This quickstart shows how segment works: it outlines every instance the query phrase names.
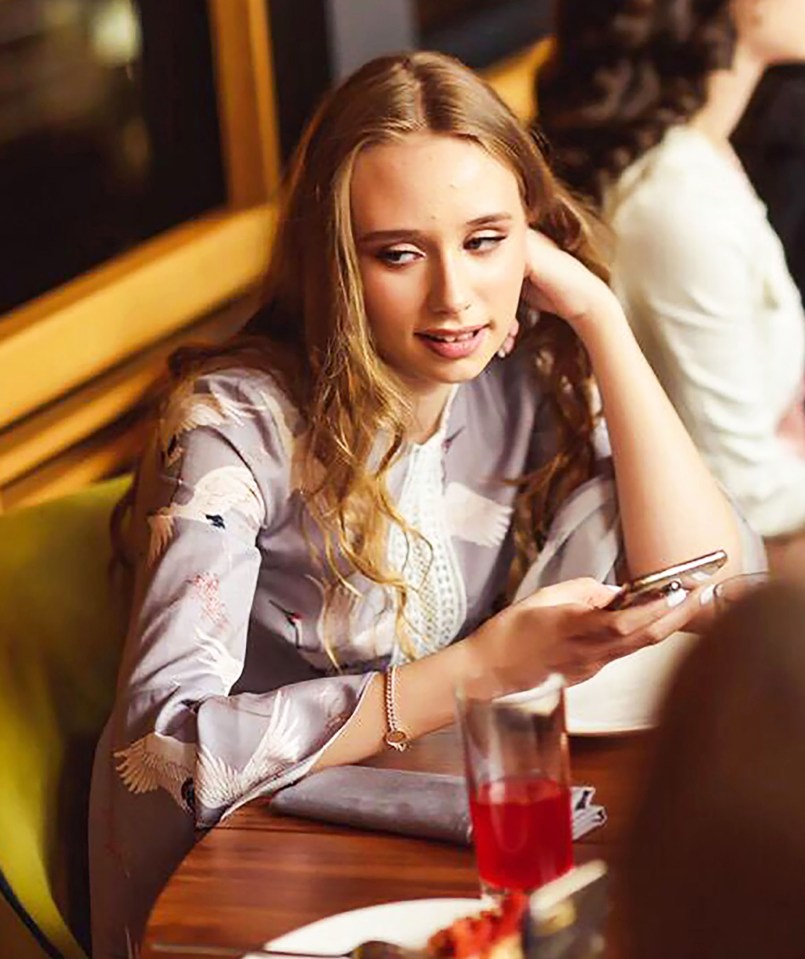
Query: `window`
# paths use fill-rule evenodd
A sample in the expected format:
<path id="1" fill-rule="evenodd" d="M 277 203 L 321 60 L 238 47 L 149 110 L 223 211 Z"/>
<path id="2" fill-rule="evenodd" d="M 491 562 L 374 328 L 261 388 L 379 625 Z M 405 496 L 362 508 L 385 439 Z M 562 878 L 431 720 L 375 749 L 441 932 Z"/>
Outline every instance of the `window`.
<path id="1" fill-rule="evenodd" d="M 550 22 L 550 5 L 548 0 L 414 0 L 419 46 L 451 53 L 475 69 L 485 68 L 532 44 L 548 31 Z"/>
<path id="2" fill-rule="evenodd" d="M 226 187 L 222 168 L 208 11 L 198 0 L 4 0 L 0 5 L 0 177 L 4 198 L 0 230 L 3 266 L 0 276 L 0 314 L 55 287 L 179 223 L 226 202 Z"/>
<path id="3" fill-rule="evenodd" d="M 164 367 L 164 356 L 183 340 L 219 340 L 240 325 L 264 274 L 272 236 L 279 169 L 268 0 L 0 0 L 0 188 L 3 197 L 0 332 L 0 511 L 68 491 L 126 466 L 138 451 L 142 399 Z"/>
<path id="4" fill-rule="evenodd" d="M 431 49 L 449 53 L 476 69 L 485 69 L 532 47 L 548 32 L 550 21 L 550 0 L 292 0 L 268 0 L 274 41 L 280 138 L 284 157 L 289 157 L 309 116 L 327 88 L 374 56 L 406 49 Z"/>

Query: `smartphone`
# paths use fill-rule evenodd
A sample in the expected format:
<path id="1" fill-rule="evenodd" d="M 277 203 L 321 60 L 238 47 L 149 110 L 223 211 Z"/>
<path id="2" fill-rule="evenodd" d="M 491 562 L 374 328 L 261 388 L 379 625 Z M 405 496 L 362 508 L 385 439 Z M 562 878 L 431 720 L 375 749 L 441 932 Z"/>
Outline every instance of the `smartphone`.
<path id="1" fill-rule="evenodd" d="M 718 550 L 640 577 L 624 585 L 605 608 L 609 610 L 618 610 L 653 600 L 680 590 L 690 590 L 717 572 L 728 559 L 725 550 Z"/>
<path id="2" fill-rule="evenodd" d="M 593 860 L 550 882 L 531 894 L 523 925 L 523 951 L 526 959 L 591 959 L 604 955 L 604 928 L 609 908 L 606 865 L 601 860 Z"/>

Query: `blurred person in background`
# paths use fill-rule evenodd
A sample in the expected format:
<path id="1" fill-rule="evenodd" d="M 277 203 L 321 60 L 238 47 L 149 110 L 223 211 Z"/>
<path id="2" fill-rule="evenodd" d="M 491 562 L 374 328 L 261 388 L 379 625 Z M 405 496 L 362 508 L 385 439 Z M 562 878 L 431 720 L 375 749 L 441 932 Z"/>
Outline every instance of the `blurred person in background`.
<path id="1" fill-rule="evenodd" d="M 614 232 L 613 283 L 644 352 L 707 462 L 738 500 L 752 524 L 766 538 L 772 568 L 805 571 L 805 414 L 803 410 L 803 372 L 805 368 L 805 322 L 800 295 L 787 267 L 783 249 L 729 140 L 765 70 L 773 64 L 805 58 L 805 2 L 790 0 L 558 0 L 554 54 L 537 79 L 540 125 L 550 144 L 556 172 L 601 210 Z"/>
<path id="2" fill-rule="evenodd" d="M 767 206 L 769 220 L 783 243 L 791 272 L 798 286 L 801 295 L 805 295 L 805 64 L 785 64 L 770 70 L 763 77 L 750 104 L 733 137 L 736 150 L 761 198 Z"/>
<path id="3" fill-rule="evenodd" d="M 618 901 L 622 927 L 630 944 L 626 959 L 799 959 L 805 950 L 805 910 L 801 907 L 805 870 L 805 827 L 800 776 L 805 756 L 805 595 L 801 587 L 776 582 L 737 601 L 697 644 L 672 681 L 660 716 L 654 753 L 626 845 Z"/>
<path id="4" fill-rule="evenodd" d="M 603 553 L 610 582 L 622 570 L 635 575 L 721 547 L 735 572 L 746 559 L 735 515 L 695 449 L 639 350 L 595 251 L 585 218 L 556 182 L 530 135 L 488 86 L 460 63 L 442 55 L 418 53 L 372 61 L 331 94 L 311 122 L 292 172 L 272 251 L 267 302 L 241 337 L 223 348 L 182 352 L 171 362 L 175 380 L 138 478 L 129 534 L 136 558 L 135 598 L 113 712 L 96 751 L 90 815 L 93 956 L 106 959 L 136 951 L 149 909 L 197 834 L 257 795 L 271 793 L 317 769 L 362 759 L 452 721 L 456 684 L 480 699 L 532 686 L 555 670 L 578 682 L 617 657 L 662 639 L 704 614 L 696 592 L 671 610 L 664 599 L 616 612 L 603 609 L 613 590 L 588 576 Z M 499 601 L 539 553 L 559 560 L 532 596 L 507 607 Z M 612 462 L 596 448 L 601 428 L 591 397 L 593 371 L 605 408 Z M 525 302 L 543 313 L 531 329 Z M 524 327 L 510 349 L 519 316 Z M 392 726 L 388 698 L 400 722 Z"/>

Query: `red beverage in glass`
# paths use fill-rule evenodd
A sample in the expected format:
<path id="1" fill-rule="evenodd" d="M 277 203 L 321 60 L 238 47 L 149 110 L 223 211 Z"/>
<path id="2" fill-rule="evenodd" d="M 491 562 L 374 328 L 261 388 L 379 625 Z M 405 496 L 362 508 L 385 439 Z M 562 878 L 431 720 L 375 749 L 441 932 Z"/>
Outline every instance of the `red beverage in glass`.
<path id="1" fill-rule="evenodd" d="M 469 798 L 479 876 L 484 883 L 492 888 L 530 891 L 567 872 L 572 866 L 572 843 L 570 793 L 566 787 L 543 775 L 508 777 L 480 784 L 475 794 Z"/>

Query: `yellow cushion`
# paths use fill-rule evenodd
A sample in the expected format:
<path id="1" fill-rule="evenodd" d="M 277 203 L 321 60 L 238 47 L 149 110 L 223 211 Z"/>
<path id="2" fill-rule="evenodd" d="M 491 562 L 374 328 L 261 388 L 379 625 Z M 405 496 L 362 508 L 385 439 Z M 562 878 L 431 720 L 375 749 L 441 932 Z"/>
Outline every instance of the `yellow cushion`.
<path id="1" fill-rule="evenodd" d="M 88 933 L 86 834 L 87 798 L 93 750 L 112 703 L 128 605 L 127 590 L 109 575 L 110 545 L 108 530 L 110 511 L 130 481 L 126 477 L 93 486 L 70 497 L 0 516 L 0 770 L 0 892 L 4 884 L 18 913 L 22 911 L 37 928 L 43 942 L 68 959 L 84 959 Z M 12 924 L 23 925 L 8 908 L 0 912 L 0 942 L 20 933 Z"/>

